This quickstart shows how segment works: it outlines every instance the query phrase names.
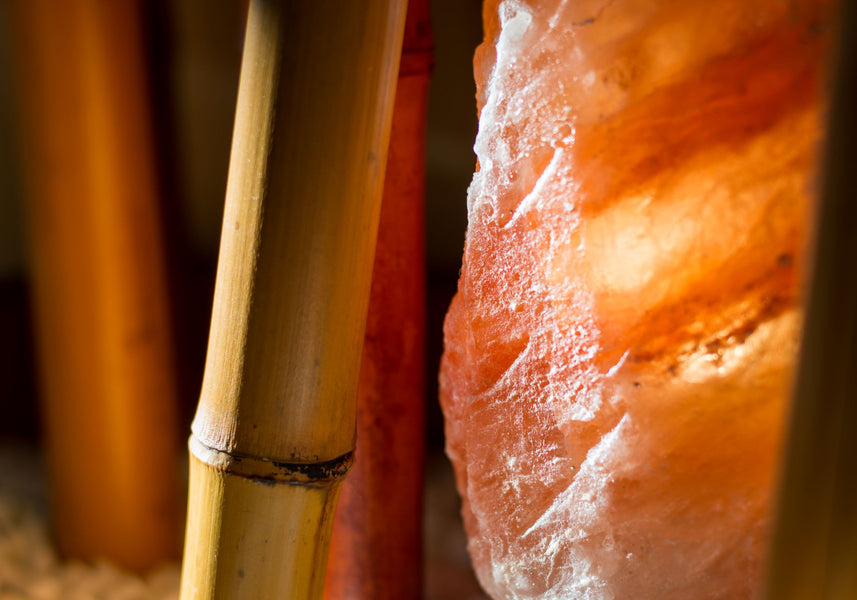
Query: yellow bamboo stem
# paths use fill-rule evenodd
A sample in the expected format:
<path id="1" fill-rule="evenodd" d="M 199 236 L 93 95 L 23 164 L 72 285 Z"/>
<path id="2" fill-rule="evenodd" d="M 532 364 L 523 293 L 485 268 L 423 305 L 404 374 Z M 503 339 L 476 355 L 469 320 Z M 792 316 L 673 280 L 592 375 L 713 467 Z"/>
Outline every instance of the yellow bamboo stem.
<path id="1" fill-rule="evenodd" d="M 46 443 L 57 541 L 63 553 L 84 558 L 109 558 L 128 567 L 144 569 L 177 556 L 180 547 L 179 500 L 175 470 L 178 457 L 175 397 L 155 173 L 139 2 L 132 0 L 55 2 L 47 0 L 11 3 L 14 25 L 17 79 L 22 117 L 20 127 L 26 152 L 27 202 Z"/>
<path id="2" fill-rule="evenodd" d="M 370 0 L 358 2 L 253 0 L 250 6 L 238 100 L 211 331 L 203 387 L 191 443 L 191 483 L 181 598 L 318 598 L 322 591 L 333 510 L 342 477 L 350 466 L 354 444 L 355 402 L 376 232 L 405 12 L 405 0 Z"/>
<path id="3" fill-rule="evenodd" d="M 828 134 L 820 205 L 818 210 L 814 262 L 800 362 L 793 403 L 788 444 L 766 592 L 769 600 L 852 600 L 857 597 L 857 234 L 857 204 L 854 197 L 853 166 L 857 151 L 857 56 L 853 40 L 857 32 L 857 8 L 853 2 L 842 2 L 840 49 Z"/>

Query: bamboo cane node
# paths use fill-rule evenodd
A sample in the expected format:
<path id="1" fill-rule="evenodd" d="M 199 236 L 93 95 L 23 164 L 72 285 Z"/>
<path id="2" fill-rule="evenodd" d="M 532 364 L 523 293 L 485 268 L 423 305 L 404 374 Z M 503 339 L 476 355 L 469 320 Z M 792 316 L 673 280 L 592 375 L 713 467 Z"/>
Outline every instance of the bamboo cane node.
<path id="1" fill-rule="evenodd" d="M 189 449 L 191 454 L 203 463 L 221 472 L 253 480 L 266 485 L 284 484 L 317 487 L 329 486 L 343 479 L 353 464 L 353 451 L 332 460 L 310 463 L 289 463 L 235 453 L 228 453 L 208 446 L 191 434 L 189 441 Z"/>

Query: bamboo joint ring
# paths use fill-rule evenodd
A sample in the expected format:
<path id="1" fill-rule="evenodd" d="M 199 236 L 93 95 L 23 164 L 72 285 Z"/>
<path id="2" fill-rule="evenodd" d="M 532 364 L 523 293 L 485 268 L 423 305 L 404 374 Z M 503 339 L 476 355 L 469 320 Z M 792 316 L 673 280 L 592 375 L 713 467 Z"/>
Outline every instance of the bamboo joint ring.
<path id="1" fill-rule="evenodd" d="M 313 463 L 288 463 L 236 453 L 230 453 L 211 448 L 191 434 L 189 441 L 189 452 L 203 463 L 216 470 L 270 485 L 281 483 L 308 486 L 327 486 L 344 478 L 353 464 L 353 451 L 332 460 Z"/>

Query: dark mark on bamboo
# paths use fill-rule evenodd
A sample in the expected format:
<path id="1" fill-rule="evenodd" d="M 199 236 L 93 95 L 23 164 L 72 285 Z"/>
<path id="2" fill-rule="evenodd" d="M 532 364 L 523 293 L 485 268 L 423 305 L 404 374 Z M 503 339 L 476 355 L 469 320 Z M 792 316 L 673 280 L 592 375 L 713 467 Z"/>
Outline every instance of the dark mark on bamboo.
<path id="1" fill-rule="evenodd" d="M 189 449 L 192 455 L 205 464 L 220 471 L 252 480 L 265 485 L 281 484 L 311 486 L 326 486 L 343 479 L 353 464 L 353 451 L 332 460 L 309 463 L 293 463 L 277 461 L 234 453 L 228 453 L 209 447 L 191 435 L 189 441 Z"/>

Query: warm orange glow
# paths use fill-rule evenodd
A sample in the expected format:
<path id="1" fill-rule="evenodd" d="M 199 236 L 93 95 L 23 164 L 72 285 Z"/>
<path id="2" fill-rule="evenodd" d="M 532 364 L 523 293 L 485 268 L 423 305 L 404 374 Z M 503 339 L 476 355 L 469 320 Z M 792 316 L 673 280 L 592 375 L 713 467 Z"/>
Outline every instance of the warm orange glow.
<path id="1" fill-rule="evenodd" d="M 481 119 L 476 148 L 480 163 L 468 200 L 470 221 L 463 274 L 446 323 L 446 351 L 441 377 L 449 453 L 455 463 L 474 562 L 482 583 L 494 597 L 572 597 L 669 600 L 758 597 L 785 406 L 798 347 L 801 312 L 800 283 L 823 108 L 820 91 L 830 18 L 827 2 L 567 2 L 535 1 L 516 3 L 486 2 L 486 42 L 477 53 L 476 68 Z"/>
<path id="2" fill-rule="evenodd" d="M 30 194 L 27 198 L 42 379 L 43 410 L 57 540 L 62 553 L 85 558 L 107 557 L 131 568 L 146 568 L 177 556 L 181 531 L 178 520 L 176 411 L 154 164 L 138 4 L 132 1 L 30 2 L 15 4 L 19 79 Z"/>

